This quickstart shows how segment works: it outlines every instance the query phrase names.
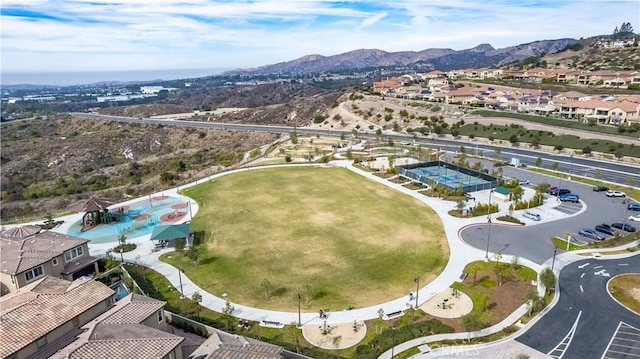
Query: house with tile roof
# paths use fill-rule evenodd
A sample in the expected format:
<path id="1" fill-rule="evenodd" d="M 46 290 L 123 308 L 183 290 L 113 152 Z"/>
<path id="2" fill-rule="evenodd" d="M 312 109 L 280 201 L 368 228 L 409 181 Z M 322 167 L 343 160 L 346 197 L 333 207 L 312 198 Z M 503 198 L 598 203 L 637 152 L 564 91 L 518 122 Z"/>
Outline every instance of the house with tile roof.
<path id="1" fill-rule="evenodd" d="M 64 234 L 48 231 L 43 231 L 37 226 L 23 226 L 0 232 L 0 249 L 2 256 L 0 263 L 0 296 L 15 291 L 47 275 L 72 280 L 98 272 L 97 262 L 98 258 L 89 255 L 88 240 Z"/>
<path id="2" fill-rule="evenodd" d="M 138 358 L 142 359 L 160 358 L 183 359 L 181 345 L 185 338 L 167 332 L 167 322 L 164 310 L 165 302 L 137 294 L 132 293 L 117 302 L 114 306 L 82 327 L 82 332 L 77 337 L 75 341 L 64 347 L 51 356 L 52 359 L 81 359 Z"/>
<path id="3" fill-rule="evenodd" d="M 0 322 L 2 326 L 0 333 L 0 357 L 12 359 L 33 358 L 48 358 L 60 348 L 69 344 L 75 340 L 76 335 L 81 333 L 81 327 L 111 308 L 114 302 L 114 291 L 102 283 L 92 280 L 79 280 L 72 282 L 52 276 L 44 276 L 19 289 L 0 298 Z"/>

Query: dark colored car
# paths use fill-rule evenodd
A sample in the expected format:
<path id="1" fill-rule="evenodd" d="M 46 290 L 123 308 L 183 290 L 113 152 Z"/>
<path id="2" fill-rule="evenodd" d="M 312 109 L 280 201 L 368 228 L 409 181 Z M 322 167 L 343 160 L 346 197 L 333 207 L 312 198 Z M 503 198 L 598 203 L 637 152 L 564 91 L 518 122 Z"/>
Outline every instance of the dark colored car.
<path id="1" fill-rule="evenodd" d="M 549 193 L 554 196 L 562 195 L 571 193 L 572 192 L 568 189 L 560 188 L 561 189 L 556 188 L 551 190 L 550 191 Z"/>
<path id="2" fill-rule="evenodd" d="M 615 234 L 614 229 L 608 225 L 604 224 L 600 225 L 595 226 L 595 230 L 602 233 L 612 236 Z"/>
<path id="3" fill-rule="evenodd" d="M 629 203 L 627 209 L 631 211 L 640 211 L 640 204 L 636 203 Z"/>
<path id="4" fill-rule="evenodd" d="M 594 230 L 590 229 L 582 229 L 580 230 L 579 231 L 579 235 L 592 239 L 597 240 L 604 240 L 605 238 L 604 236 L 598 233 Z"/>
<path id="5" fill-rule="evenodd" d="M 633 226 L 629 224 L 620 222 L 616 222 L 611 224 L 611 227 L 622 230 L 628 232 L 635 232 L 636 230 L 637 229 Z"/>
<path id="6" fill-rule="evenodd" d="M 594 188 L 593 186 L 593 191 L 600 192 L 605 192 L 609 190 L 609 188 L 604 186 L 595 186 Z"/>

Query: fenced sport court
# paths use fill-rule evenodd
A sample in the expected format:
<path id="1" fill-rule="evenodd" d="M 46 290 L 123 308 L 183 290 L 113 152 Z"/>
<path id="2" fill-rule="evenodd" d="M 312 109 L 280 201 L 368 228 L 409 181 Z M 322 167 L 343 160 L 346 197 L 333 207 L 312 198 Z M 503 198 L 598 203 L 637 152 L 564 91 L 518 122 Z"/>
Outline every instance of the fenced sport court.
<path id="1" fill-rule="evenodd" d="M 432 161 L 429 162 L 398 166 L 396 167 L 398 171 L 399 175 L 422 184 L 430 186 L 443 186 L 453 191 L 461 189 L 465 192 L 472 192 L 487 189 L 491 189 L 497 187 L 499 180 L 495 177 L 484 173 L 461 167 L 442 161 Z"/>

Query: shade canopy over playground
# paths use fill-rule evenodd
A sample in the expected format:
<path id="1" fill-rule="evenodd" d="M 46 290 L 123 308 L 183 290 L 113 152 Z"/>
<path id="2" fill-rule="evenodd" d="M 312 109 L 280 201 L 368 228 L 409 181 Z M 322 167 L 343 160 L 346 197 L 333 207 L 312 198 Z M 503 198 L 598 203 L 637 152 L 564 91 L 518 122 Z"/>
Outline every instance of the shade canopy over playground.
<path id="1" fill-rule="evenodd" d="M 190 224 L 186 224 L 168 225 L 159 225 L 154 228 L 151 237 L 151 241 L 160 240 L 174 240 L 178 238 L 188 238 L 190 234 Z"/>
<path id="2" fill-rule="evenodd" d="M 78 212 L 91 212 L 102 211 L 115 204 L 113 201 L 106 199 L 95 197 L 93 197 L 85 201 L 79 202 L 70 206 L 70 210 L 71 209 Z"/>

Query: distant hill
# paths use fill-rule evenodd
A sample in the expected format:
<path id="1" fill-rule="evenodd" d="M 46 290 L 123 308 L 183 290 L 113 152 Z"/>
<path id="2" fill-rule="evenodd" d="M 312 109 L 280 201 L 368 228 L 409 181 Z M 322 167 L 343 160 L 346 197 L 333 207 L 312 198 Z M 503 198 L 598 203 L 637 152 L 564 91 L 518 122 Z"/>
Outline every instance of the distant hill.
<path id="1" fill-rule="evenodd" d="M 430 70 L 434 69 L 444 71 L 463 68 L 497 66 L 533 56 L 539 56 L 561 50 L 577 42 L 575 39 L 566 38 L 554 40 L 544 40 L 498 49 L 493 48 L 490 44 L 482 44 L 470 49 L 460 50 L 434 48 L 418 51 L 387 52 L 379 49 L 362 49 L 331 56 L 325 56 L 316 54 L 304 56 L 295 60 L 249 69 L 243 69 L 228 71 L 222 75 L 258 75 L 281 74 L 302 74 L 356 70 L 377 67 L 387 67 L 416 66 L 422 69 Z"/>

